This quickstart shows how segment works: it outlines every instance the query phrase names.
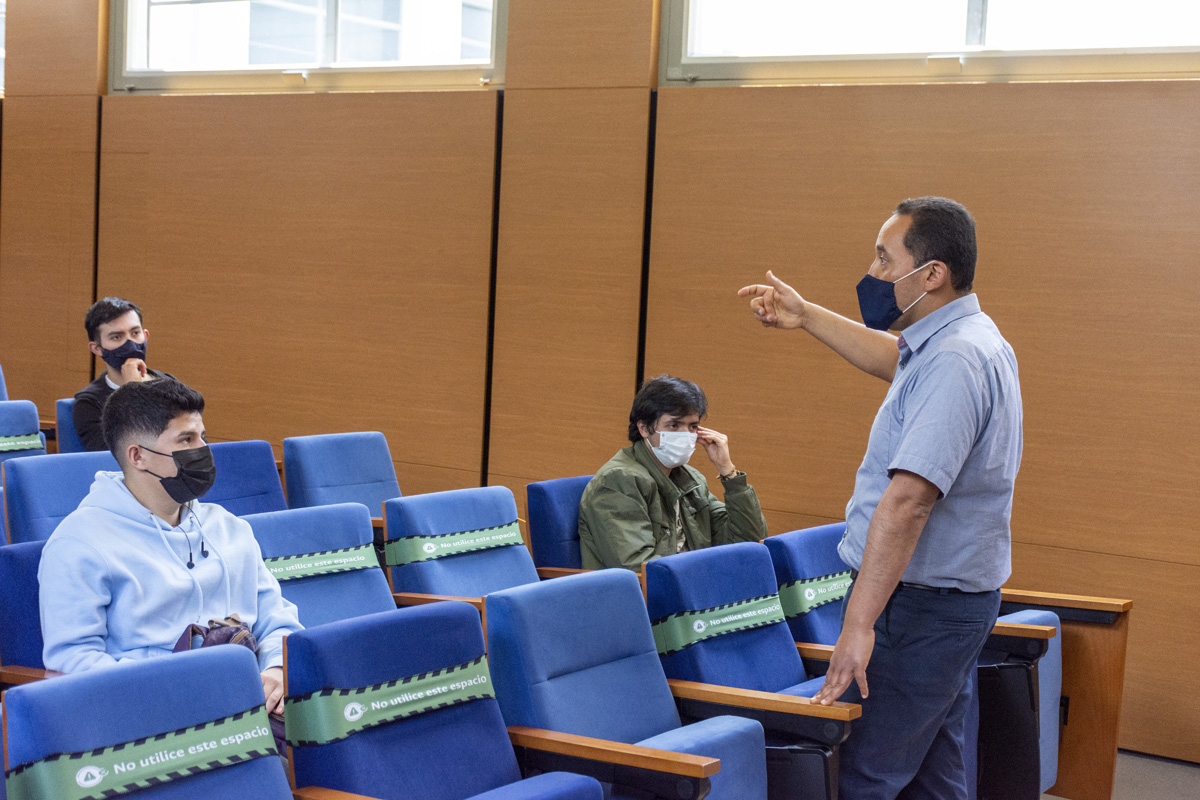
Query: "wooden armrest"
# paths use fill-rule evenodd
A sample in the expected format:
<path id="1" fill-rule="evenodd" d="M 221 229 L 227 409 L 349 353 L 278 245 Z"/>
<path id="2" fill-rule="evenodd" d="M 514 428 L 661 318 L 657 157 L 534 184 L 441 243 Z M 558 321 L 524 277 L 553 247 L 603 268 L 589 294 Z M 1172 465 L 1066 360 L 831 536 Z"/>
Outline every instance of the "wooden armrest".
<path id="1" fill-rule="evenodd" d="M 522 726 L 508 726 L 508 732 L 513 746 L 538 750 L 624 766 L 678 775 L 691 778 L 706 778 L 720 772 L 720 760 L 716 758 L 679 753 L 589 737 Z"/>
<path id="2" fill-rule="evenodd" d="M 1047 640 L 1057 636 L 1057 629 L 1053 626 L 1032 625 L 1002 622 L 997 622 L 991 631 L 992 635 L 1009 636 L 1022 638 Z"/>
<path id="3" fill-rule="evenodd" d="M 39 417 L 39 431 L 49 433 L 56 432 L 57 426 L 56 418 L 49 418 Z"/>
<path id="4" fill-rule="evenodd" d="M 537 572 L 540 578 L 549 579 L 578 574 L 588 573 L 590 570 L 567 568 L 543 567 L 538 567 Z"/>
<path id="5" fill-rule="evenodd" d="M 468 603 L 482 611 L 484 607 L 484 600 L 480 597 L 470 597 L 412 593 L 400 592 L 402 593 L 393 593 L 394 600 L 398 606 L 409 606 L 426 604 L 445 601 L 460 601 Z"/>
<path id="6" fill-rule="evenodd" d="M 371 519 L 373 528 L 382 528 L 384 523 L 382 516 L 373 516 Z"/>
<path id="7" fill-rule="evenodd" d="M 25 684 L 49 678 L 61 676 L 65 673 L 55 671 L 14 665 L 0 667 L 0 683 L 12 685 Z"/>
<path id="8" fill-rule="evenodd" d="M 375 800 L 375 798 L 321 787 L 311 786 L 296 789 L 292 792 L 294 800 Z"/>
<path id="9" fill-rule="evenodd" d="M 824 661 L 830 661 L 835 647 L 826 645 L 795 642 L 796 646 L 801 657 Z"/>
<path id="10" fill-rule="evenodd" d="M 1117 613 L 1128 612 L 1132 606 L 1132 600 L 1101 597 L 1083 596 L 1002 588 L 1002 601 L 1054 607 L 1059 607 L 1103 611 Z"/>
<path id="11" fill-rule="evenodd" d="M 674 697 L 745 708 L 819 717 L 844 721 L 856 719 L 861 716 L 861 707 L 856 704 L 837 702 L 828 706 L 813 703 L 810 698 L 681 680 L 667 679 Z"/>

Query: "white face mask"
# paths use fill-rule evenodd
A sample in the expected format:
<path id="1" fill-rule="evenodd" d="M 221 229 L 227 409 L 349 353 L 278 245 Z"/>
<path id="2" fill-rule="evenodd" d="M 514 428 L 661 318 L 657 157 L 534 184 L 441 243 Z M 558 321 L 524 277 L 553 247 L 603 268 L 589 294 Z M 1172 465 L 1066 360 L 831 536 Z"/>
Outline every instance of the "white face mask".
<path id="1" fill-rule="evenodd" d="M 660 443 L 657 447 L 651 445 L 651 450 L 661 464 L 669 469 L 686 464 L 694 451 L 697 440 L 697 434 L 692 432 L 678 431 L 659 431 Z"/>

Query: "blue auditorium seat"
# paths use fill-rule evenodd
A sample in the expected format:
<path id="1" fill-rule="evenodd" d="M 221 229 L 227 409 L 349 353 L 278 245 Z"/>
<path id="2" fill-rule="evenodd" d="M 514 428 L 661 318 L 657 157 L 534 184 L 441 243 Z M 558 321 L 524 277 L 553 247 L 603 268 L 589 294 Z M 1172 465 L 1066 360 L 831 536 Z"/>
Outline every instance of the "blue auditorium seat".
<path id="1" fill-rule="evenodd" d="M 300 622 L 305 628 L 396 608 L 391 592 L 374 550 L 371 517 L 366 507 L 356 503 L 340 504 L 262 513 L 242 517 L 250 524 L 268 567 L 279 581 L 283 597 L 297 605 Z M 327 558 L 315 557 L 311 561 L 329 561 L 328 568 L 347 570 L 326 574 L 307 574 L 309 570 L 299 569 L 304 560 L 292 557 L 324 552 Z"/>
<path id="2" fill-rule="evenodd" d="M 56 400 L 56 438 L 58 445 L 58 453 L 86 452 L 87 449 L 78 435 L 74 423 L 73 413 L 75 402 L 74 398 Z"/>
<path id="3" fill-rule="evenodd" d="M 273 451 L 268 442 L 259 440 L 220 442 L 210 445 L 216 469 L 216 480 L 210 491 L 201 498 L 202 502 L 219 504 L 235 515 L 241 515 L 283 510 L 287 507 Z"/>
<path id="4" fill-rule="evenodd" d="M 530 544 L 535 566 L 577 569 L 581 567 L 581 559 L 578 529 L 579 506 L 584 490 L 593 476 L 589 475 L 536 482 L 527 485 L 527 497 Z"/>
<path id="5" fill-rule="evenodd" d="M 107 451 L 43 455 L 10 460 L 3 465 L 4 495 L 8 540 L 13 543 L 46 540 L 62 520 L 73 511 L 89 492 L 98 471 L 120 471 L 116 461 Z"/>
<path id="6" fill-rule="evenodd" d="M 257 662 L 248 648 L 215 647 L 35 682 L 7 690 L 4 700 L 4 720 L 9 794 L 13 794 L 14 781 L 31 781 L 38 771 L 61 764 L 70 789 L 95 787 L 95 796 L 107 796 L 138 777 L 143 759 L 149 772 L 179 776 L 159 784 L 147 780 L 135 796 L 165 800 L 291 800 L 292 796 L 281 760 L 277 757 L 263 707 L 264 697 Z M 52 790 L 29 794 L 27 800 L 61 800 L 63 794 Z M 205 729 L 176 737 L 173 732 L 203 724 Z M 235 731 L 249 737 L 246 741 L 225 744 Z M 96 750 L 129 743 L 124 749 L 106 752 Z M 129 774 L 123 776 L 118 766 L 133 765 Z M 193 756 L 186 753 L 190 747 L 204 747 Z M 54 759 L 55 754 L 75 754 L 66 759 Z"/>
<path id="7" fill-rule="evenodd" d="M 616 569 L 591 572 L 494 592 L 486 597 L 488 651 L 496 692 L 506 722 L 680 752 L 721 758 L 721 772 L 712 778 L 712 800 L 766 798 L 767 784 L 764 735 L 760 722 L 735 716 L 716 716 L 683 726 L 657 652 L 637 575 Z M 625 795 L 614 787 L 614 797 Z"/>
<path id="8" fill-rule="evenodd" d="M 373 516 L 380 516 L 383 501 L 402 496 L 385 436 L 379 432 L 355 432 L 292 437 L 283 439 L 283 462 L 288 504 L 291 509 L 340 503 L 361 503 L 367 507 Z"/>
<path id="9" fill-rule="evenodd" d="M 15 666 L 43 670 L 43 642 L 40 626 L 38 568 L 45 541 L 33 541 L 0 547 L 0 664 L 5 669 Z"/>
<path id="10" fill-rule="evenodd" d="M 516 504 L 511 491 L 504 486 L 464 489 L 417 495 L 389 500 L 384 504 L 386 537 L 385 556 L 390 569 L 393 591 L 477 598 L 499 589 L 537 582 L 539 578 L 528 550 L 519 536 Z M 481 530 L 480 536 L 497 536 L 498 545 L 457 553 L 452 545 L 457 539 L 454 534 Z M 399 555 L 398 547 L 406 548 L 409 555 Z M 400 563 L 411 558 L 427 559 Z"/>
<path id="11" fill-rule="evenodd" d="M 785 598 L 785 615 L 795 641 L 829 645 L 835 645 L 841 630 L 841 600 L 850 581 L 850 570 L 840 558 L 836 549 L 845 532 L 845 521 L 770 536 L 763 542 L 769 550 L 781 596 Z M 790 599 L 799 600 L 808 585 L 814 585 L 814 591 L 825 590 L 807 603 L 793 604 Z"/>
<path id="12" fill-rule="evenodd" d="M 479 617 L 475 609 L 463 603 L 447 602 L 369 615 L 301 631 L 288 636 L 285 663 L 288 691 L 285 714 L 289 745 L 297 785 L 315 785 L 392 800 L 555 800 L 602 800 L 602 789 L 595 779 L 561 772 L 548 772 L 523 780 L 497 702 L 492 696 Z M 447 689 L 456 679 L 472 683 L 460 692 Z M 416 699 L 418 691 L 443 701 Z M 334 724 L 324 725 L 328 713 Z"/>
<path id="13" fill-rule="evenodd" d="M 0 400 L 0 464 L 10 459 L 46 454 L 45 437 L 40 431 L 38 412 L 35 404 L 27 400 Z"/>
<path id="14" fill-rule="evenodd" d="M 647 562 L 645 573 L 648 610 L 666 677 L 804 697 L 814 696 L 825 679 L 807 675 L 780 606 L 771 556 L 762 544 L 746 542 L 676 554 Z M 837 749 L 851 731 L 848 723 L 829 729 L 825 715 L 803 719 L 792 718 L 764 722 L 767 734 L 768 778 L 771 798 L 831 798 L 837 795 Z"/>
<path id="15" fill-rule="evenodd" d="M 4 401 L 8 400 L 8 395 L 2 366 L 0 368 L 0 401 Z"/>

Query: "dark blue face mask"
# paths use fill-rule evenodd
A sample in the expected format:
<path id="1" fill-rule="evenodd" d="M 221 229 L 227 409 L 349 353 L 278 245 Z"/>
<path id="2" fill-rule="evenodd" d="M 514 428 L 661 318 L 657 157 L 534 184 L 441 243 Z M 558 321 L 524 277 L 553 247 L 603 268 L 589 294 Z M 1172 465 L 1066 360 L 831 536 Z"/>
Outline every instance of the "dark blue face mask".
<path id="1" fill-rule="evenodd" d="M 905 313 L 924 297 L 924 293 L 902 311 L 897 305 L 894 286 L 899 282 L 927 267 L 934 262 L 930 261 L 894 282 L 883 280 L 867 274 L 856 286 L 860 309 L 864 324 L 869 328 L 886 331 Z"/>
<path id="2" fill-rule="evenodd" d="M 101 358 L 113 369 L 119 371 L 127 359 L 134 358 L 145 361 L 146 347 L 146 342 L 139 343 L 128 339 L 118 347 L 113 349 L 106 349 L 101 346 Z"/>

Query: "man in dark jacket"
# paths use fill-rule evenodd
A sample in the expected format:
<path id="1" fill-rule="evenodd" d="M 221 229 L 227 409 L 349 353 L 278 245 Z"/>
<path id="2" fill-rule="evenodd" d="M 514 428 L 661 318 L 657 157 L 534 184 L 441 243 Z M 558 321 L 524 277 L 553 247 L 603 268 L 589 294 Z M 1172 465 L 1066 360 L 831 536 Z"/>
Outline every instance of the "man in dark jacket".
<path id="1" fill-rule="evenodd" d="M 148 331 L 143 327 L 141 312 L 137 304 L 115 297 L 107 297 L 90 306 L 85 319 L 90 351 L 103 360 L 107 368 L 103 373 L 75 395 L 73 420 L 78 436 L 89 451 L 108 450 L 101 428 L 101 413 L 108 398 L 117 388 L 131 382 L 143 382 L 172 375 L 147 368 L 145 360 Z"/>
<path id="2" fill-rule="evenodd" d="M 708 408 L 704 392 L 692 382 L 664 375 L 646 382 L 636 395 L 630 415 L 629 438 L 633 445 L 619 451 L 590 481 L 580 503 L 579 528 L 583 568 L 623 567 L 636 570 L 643 562 L 675 553 L 739 541 L 761 541 L 768 533 L 755 491 L 732 463 L 726 435 L 699 425 Z M 718 470 L 726 502 L 721 502 L 712 494 L 702 473 L 686 464 L 698 442 Z"/>

